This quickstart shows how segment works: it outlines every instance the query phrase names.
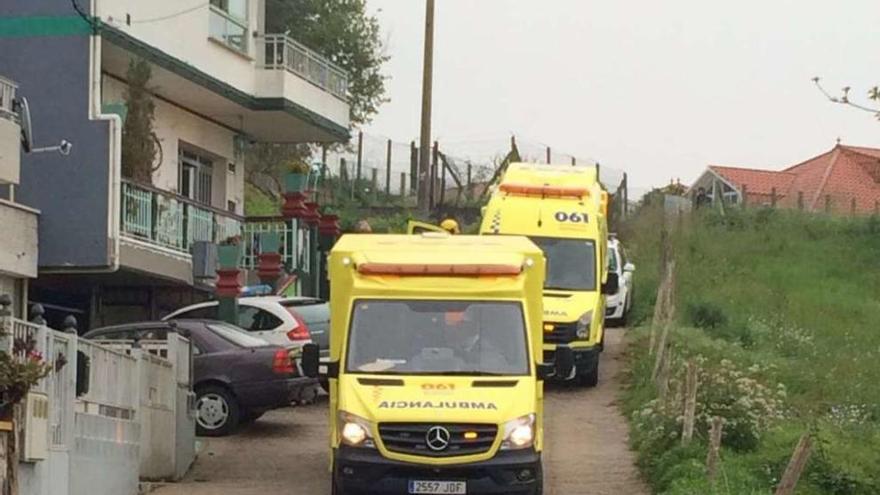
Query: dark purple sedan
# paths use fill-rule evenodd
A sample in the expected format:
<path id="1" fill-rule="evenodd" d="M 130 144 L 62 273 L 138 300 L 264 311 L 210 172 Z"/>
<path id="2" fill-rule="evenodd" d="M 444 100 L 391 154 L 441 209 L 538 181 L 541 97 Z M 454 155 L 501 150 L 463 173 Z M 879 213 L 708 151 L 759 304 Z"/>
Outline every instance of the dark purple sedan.
<path id="1" fill-rule="evenodd" d="M 132 341 L 165 341 L 169 331 L 175 331 L 189 337 L 193 345 L 193 388 L 196 394 L 197 424 L 198 434 L 205 436 L 222 436 L 231 433 L 240 424 L 254 421 L 269 410 L 289 405 L 294 400 L 308 394 L 304 391 L 317 388 L 316 380 L 305 377 L 299 372 L 287 349 L 271 344 L 227 323 L 208 320 L 177 320 L 170 322 L 147 322 L 100 328 L 88 332 L 84 337 L 91 340 Z"/>

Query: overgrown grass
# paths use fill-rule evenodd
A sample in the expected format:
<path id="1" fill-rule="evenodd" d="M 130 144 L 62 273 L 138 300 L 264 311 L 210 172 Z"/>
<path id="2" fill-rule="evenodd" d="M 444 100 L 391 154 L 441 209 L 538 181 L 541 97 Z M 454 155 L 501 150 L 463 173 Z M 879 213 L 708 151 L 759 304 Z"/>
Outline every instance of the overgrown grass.
<path id="1" fill-rule="evenodd" d="M 658 493 L 771 493 L 801 433 L 813 430 L 818 444 L 797 493 L 862 494 L 880 493 L 880 272 L 880 220 L 874 218 L 853 219 L 803 215 L 796 212 L 775 210 L 733 211 L 724 216 L 710 211 L 682 221 L 669 221 L 677 268 L 677 324 L 672 336 L 679 367 L 685 358 L 705 357 L 708 367 L 726 358 L 736 370 L 758 369 L 757 384 L 773 387 L 781 384 L 785 392 L 783 417 L 758 428 L 757 443 L 730 448 L 733 440 L 726 435 L 721 477 L 713 488 L 705 482 L 705 425 L 700 425 L 698 442 L 683 450 L 673 438 L 658 440 L 644 421 L 633 420 L 633 438 L 645 472 Z M 659 275 L 660 211 L 643 211 L 621 230 L 638 268 L 634 322 L 648 323 L 652 313 Z M 656 396 L 656 388 L 650 379 L 653 358 L 647 355 L 647 328 L 633 331 L 632 380 L 625 399 L 627 411 L 634 419 Z"/>

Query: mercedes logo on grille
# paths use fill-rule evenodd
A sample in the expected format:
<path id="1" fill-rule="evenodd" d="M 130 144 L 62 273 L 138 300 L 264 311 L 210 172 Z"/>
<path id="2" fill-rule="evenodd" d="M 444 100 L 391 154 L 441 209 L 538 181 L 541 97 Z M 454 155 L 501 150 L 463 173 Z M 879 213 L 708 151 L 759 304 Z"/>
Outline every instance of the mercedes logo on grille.
<path id="1" fill-rule="evenodd" d="M 445 450 L 449 445 L 451 436 L 449 431 L 445 428 L 441 426 L 432 426 L 427 432 L 425 437 L 427 446 L 433 451 L 439 452 Z"/>

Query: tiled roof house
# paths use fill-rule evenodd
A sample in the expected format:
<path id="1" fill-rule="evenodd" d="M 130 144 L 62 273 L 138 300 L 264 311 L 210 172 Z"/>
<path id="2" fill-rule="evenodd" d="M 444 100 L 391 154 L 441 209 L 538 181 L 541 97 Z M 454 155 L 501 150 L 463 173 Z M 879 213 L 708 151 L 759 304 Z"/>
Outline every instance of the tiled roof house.
<path id="1" fill-rule="evenodd" d="M 771 205 L 775 193 L 777 207 L 801 208 L 807 211 L 830 211 L 840 213 L 875 213 L 880 203 L 880 149 L 839 145 L 827 152 L 780 171 L 710 165 L 689 190 L 693 196 L 702 188 L 711 198 L 722 197 L 729 203 L 741 203 L 744 190 L 748 205 Z"/>

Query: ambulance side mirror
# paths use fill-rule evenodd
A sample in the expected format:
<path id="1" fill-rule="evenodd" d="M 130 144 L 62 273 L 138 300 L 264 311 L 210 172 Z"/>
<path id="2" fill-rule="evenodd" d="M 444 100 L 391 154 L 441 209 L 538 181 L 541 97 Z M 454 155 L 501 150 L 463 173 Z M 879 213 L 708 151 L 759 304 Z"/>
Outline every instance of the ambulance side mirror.
<path id="1" fill-rule="evenodd" d="M 319 345 L 312 343 L 303 345 L 301 361 L 302 370 L 305 375 L 310 378 L 317 378 L 319 374 L 320 354 L 320 349 Z"/>
<path id="2" fill-rule="evenodd" d="M 606 282 L 602 286 L 602 294 L 607 295 L 612 295 L 617 293 L 619 289 L 619 274 L 611 272 L 608 273 Z"/>
<path id="3" fill-rule="evenodd" d="M 545 380 L 553 377 L 555 373 L 555 365 L 551 363 L 537 363 L 537 368 L 536 368 L 538 380 Z"/>
<path id="4" fill-rule="evenodd" d="M 574 360 L 574 354 L 571 348 L 567 347 L 558 346 L 555 353 L 555 376 L 565 379 L 571 377 L 575 365 Z"/>

